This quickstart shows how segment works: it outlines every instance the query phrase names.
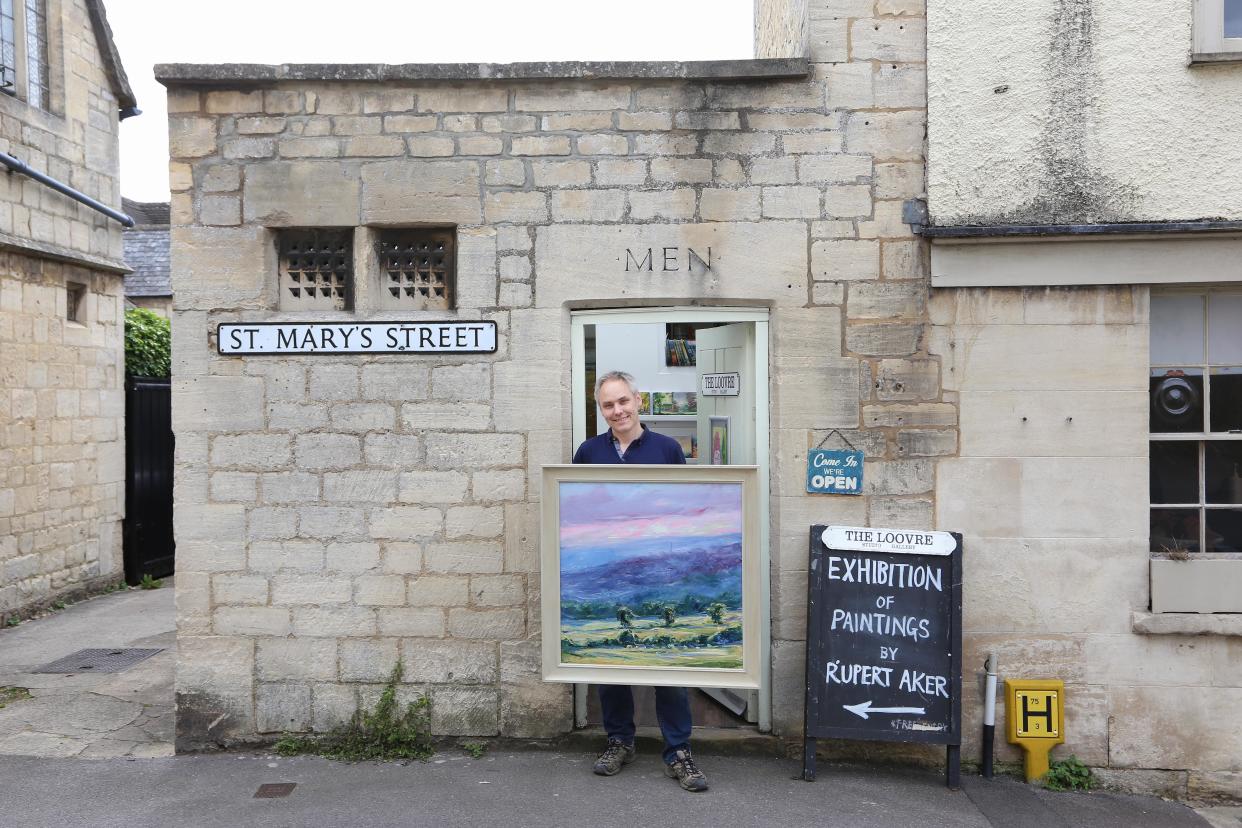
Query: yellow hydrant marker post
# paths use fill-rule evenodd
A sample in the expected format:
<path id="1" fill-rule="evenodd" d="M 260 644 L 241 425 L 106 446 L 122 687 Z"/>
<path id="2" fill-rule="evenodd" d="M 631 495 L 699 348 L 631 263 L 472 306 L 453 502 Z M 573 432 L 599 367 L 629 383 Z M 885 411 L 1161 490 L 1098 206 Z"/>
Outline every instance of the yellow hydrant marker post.
<path id="1" fill-rule="evenodd" d="M 1006 716 L 1007 742 L 1018 745 L 1025 751 L 1025 775 L 1028 783 L 1038 779 L 1049 771 L 1049 754 L 1052 748 L 1064 742 L 1064 682 L 1059 680 L 1023 680 L 1005 679 Z"/>

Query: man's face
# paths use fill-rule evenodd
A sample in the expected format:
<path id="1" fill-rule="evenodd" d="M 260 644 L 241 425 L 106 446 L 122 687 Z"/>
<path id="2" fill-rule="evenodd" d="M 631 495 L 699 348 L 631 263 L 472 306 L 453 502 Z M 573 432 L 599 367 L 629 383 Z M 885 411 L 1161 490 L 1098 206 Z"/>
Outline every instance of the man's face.
<path id="1" fill-rule="evenodd" d="M 638 402 L 637 396 L 632 393 L 627 383 L 620 380 L 609 380 L 601 386 L 597 395 L 597 402 L 611 429 L 618 434 L 626 434 L 639 427 Z"/>

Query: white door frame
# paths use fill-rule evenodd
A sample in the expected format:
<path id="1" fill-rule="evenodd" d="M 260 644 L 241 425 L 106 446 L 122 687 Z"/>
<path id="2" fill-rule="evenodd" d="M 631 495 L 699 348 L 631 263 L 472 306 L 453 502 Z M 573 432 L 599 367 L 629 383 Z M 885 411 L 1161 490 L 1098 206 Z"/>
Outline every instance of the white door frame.
<path id="1" fill-rule="evenodd" d="M 586 439 L 586 420 L 585 325 L 638 323 L 751 322 L 755 327 L 754 377 L 755 389 L 755 454 L 759 472 L 759 513 L 769 517 L 760 521 L 761 681 L 759 692 L 758 728 L 762 733 L 771 731 L 771 650 L 770 515 L 769 492 L 770 478 L 769 313 L 767 309 L 725 307 L 645 307 L 629 309 L 571 311 L 572 445 L 576 446 Z M 586 725 L 586 685 L 575 685 L 575 723 L 579 728 Z"/>

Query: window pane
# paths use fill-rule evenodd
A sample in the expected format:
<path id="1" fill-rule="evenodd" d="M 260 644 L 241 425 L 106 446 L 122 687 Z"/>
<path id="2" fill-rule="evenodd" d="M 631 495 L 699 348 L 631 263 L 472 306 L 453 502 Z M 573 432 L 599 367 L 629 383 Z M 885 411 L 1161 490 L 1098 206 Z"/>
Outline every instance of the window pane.
<path id="1" fill-rule="evenodd" d="M 1209 363 L 1217 365 L 1230 364 L 1242 364 L 1242 294 L 1214 294 L 1209 296 L 1208 315 L 1208 345 Z"/>
<path id="2" fill-rule="evenodd" d="M 1224 37 L 1229 38 L 1242 37 L 1242 0 L 1224 0 Z"/>
<path id="3" fill-rule="evenodd" d="M 1152 369 L 1150 381 L 1150 431 L 1154 433 L 1188 433 L 1203 431 L 1203 379 L 1201 369 L 1188 368 L 1184 369 Z"/>
<path id="4" fill-rule="evenodd" d="M 1199 552 L 1199 521 L 1200 509 L 1151 509 L 1150 550 L 1155 553 Z"/>
<path id="5" fill-rule="evenodd" d="M 1200 295 L 1172 294 L 1156 294 L 1151 296 L 1150 309 L 1150 329 L 1151 361 L 1153 365 L 1200 364 L 1204 362 L 1203 355 L 1204 296 Z"/>
<path id="6" fill-rule="evenodd" d="M 1206 511 L 1206 552 L 1229 552 L 1233 553 L 1242 552 L 1242 510 L 1228 509 L 1212 509 Z"/>
<path id="7" fill-rule="evenodd" d="M 1152 441 L 1150 451 L 1150 500 L 1151 504 L 1199 503 L 1198 470 L 1198 453 L 1199 443 L 1195 441 Z"/>
<path id="8" fill-rule="evenodd" d="M 1242 442 L 1209 441 L 1205 445 L 1205 497 L 1207 503 L 1224 504 L 1242 504 Z"/>
<path id="9" fill-rule="evenodd" d="M 1221 432 L 1242 430 L 1242 368 L 1214 368 L 1211 373 L 1210 397 L 1211 404 L 1210 431 Z"/>

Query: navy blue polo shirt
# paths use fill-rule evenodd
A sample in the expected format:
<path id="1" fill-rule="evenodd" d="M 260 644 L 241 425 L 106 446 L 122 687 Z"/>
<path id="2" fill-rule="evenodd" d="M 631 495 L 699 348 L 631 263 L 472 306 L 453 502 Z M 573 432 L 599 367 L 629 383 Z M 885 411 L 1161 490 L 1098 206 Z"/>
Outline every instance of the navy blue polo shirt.
<path id="1" fill-rule="evenodd" d="M 610 429 L 583 442 L 575 453 L 572 462 L 576 464 L 685 464 L 686 460 L 680 444 L 672 438 L 649 430 L 646 425 L 642 423 L 642 434 L 627 447 L 624 457 L 619 456 Z"/>

